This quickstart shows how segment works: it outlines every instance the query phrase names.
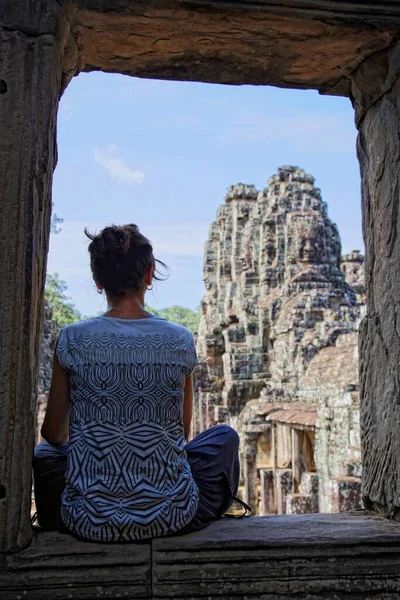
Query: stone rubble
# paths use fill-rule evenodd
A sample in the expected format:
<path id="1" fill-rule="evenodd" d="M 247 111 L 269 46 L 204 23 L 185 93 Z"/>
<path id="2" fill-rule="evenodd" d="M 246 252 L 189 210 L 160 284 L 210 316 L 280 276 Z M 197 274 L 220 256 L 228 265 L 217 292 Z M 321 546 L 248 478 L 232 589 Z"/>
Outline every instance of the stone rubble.
<path id="1" fill-rule="evenodd" d="M 201 304 L 201 318 L 197 341 L 199 364 L 195 380 L 195 419 L 193 434 L 219 423 L 228 423 L 237 429 L 241 437 L 242 495 L 258 513 L 335 512 L 361 507 L 358 363 L 357 330 L 365 308 L 364 259 L 358 250 L 342 257 L 339 232 L 328 216 L 327 207 L 314 183 L 314 178 L 298 167 L 283 166 L 269 179 L 267 187 L 259 193 L 253 185 L 239 184 L 228 188 L 224 204 L 218 208 L 216 221 L 211 224 L 204 259 L 204 277 L 206 292 Z"/>

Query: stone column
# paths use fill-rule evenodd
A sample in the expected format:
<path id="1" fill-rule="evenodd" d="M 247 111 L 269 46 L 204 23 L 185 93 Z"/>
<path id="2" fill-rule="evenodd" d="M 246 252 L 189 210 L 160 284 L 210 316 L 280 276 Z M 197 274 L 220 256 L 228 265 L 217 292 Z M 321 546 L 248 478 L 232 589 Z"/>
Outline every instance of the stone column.
<path id="1" fill-rule="evenodd" d="M 261 491 L 260 514 L 261 516 L 275 513 L 275 484 L 274 480 L 275 476 L 273 469 L 260 469 L 260 485 Z"/>
<path id="2" fill-rule="evenodd" d="M 0 3 L 0 269 L 2 283 L 0 290 L 0 552 L 19 549 L 27 545 L 31 539 L 30 516 L 31 463 L 34 438 L 34 423 L 38 354 L 42 322 L 44 282 L 50 225 L 52 176 L 56 161 L 56 146 L 55 135 L 57 110 L 62 82 L 62 63 L 67 27 L 57 2 L 47 2 L 4 0 Z"/>
<path id="3" fill-rule="evenodd" d="M 366 266 L 367 314 L 360 327 L 360 370 L 362 458 L 363 470 L 362 491 L 367 507 L 374 508 L 393 518 L 400 519 L 400 215 L 400 44 L 392 47 L 388 53 L 378 53 L 361 65 L 353 77 L 352 90 L 356 113 L 356 120 L 359 131 L 358 146 L 362 184 L 363 231 L 366 247 Z"/>
<path id="4" fill-rule="evenodd" d="M 244 475 L 244 500 L 252 509 L 254 514 L 258 514 L 257 466 L 256 464 L 257 450 L 257 444 L 260 433 L 245 433 L 243 455 L 244 453 L 243 477 Z"/>
<path id="5" fill-rule="evenodd" d="M 277 514 L 287 514 L 287 498 L 292 492 L 293 481 L 292 478 L 292 471 L 288 469 L 277 469 L 275 474 L 276 482 L 275 481 L 276 489 L 276 500 Z"/>
<path id="6" fill-rule="evenodd" d="M 292 428 L 291 431 L 292 453 L 292 471 L 293 489 L 293 493 L 297 493 L 299 491 L 299 487 L 301 479 L 301 450 L 300 437 L 302 433 L 294 428 Z"/>

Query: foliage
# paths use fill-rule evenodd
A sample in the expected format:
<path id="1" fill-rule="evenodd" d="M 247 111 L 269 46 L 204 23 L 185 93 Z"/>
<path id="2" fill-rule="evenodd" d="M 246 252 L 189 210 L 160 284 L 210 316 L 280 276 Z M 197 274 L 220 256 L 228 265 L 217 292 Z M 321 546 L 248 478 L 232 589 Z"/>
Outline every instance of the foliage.
<path id="1" fill-rule="evenodd" d="M 53 319 L 57 324 L 60 327 L 79 321 L 82 317 L 80 313 L 65 293 L 67 289 L 66 283 L 59 279 L 58 273 L 52 274 L 48 273 L 46 279 L 45 298 L 53 313 Z"/>
<path id="2" fill-rule="evenodd" d="M 145 307 L 152 313 L 159 317 L 168 319 L 170 321 L 184 326 L 188 329 L 194 333 L 198 331 L 198 329 L 200 318 L 200 314 L 198 310 L 197 311 L 187 308 L 176 305 L 170 307 L 157 310 L 150 307 Z"/>
<path id="3" fill-rule="evenodd" d="M 60 217 L 55 213 L 52 213 L 51 220 L 51 233 L 56 234 L 60 233 L 61 229 L 59 226 L 63 223 L 64 219 Z M 52 207 L 54 207 L 54 204 L 52 204 Z"/>

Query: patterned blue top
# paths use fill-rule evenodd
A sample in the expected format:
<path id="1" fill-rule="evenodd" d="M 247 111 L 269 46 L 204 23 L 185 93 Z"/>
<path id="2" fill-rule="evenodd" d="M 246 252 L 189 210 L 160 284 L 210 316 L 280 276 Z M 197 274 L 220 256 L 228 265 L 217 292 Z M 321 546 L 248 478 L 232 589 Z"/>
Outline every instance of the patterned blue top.
<path id="1" fill-rule="evenodd" d="M 57 347 L 57 355 L 61 365 L 70 377 L 71 416 L 65 491 L 62 498 L 61 518 L 69 529 L 80 536 L 96 541 L 127 541 L 160 536 L 179 530 L 191 520 L 198 506 L 198 489 L 192 477 L 184 448 L 183 413 L 183 394 L 185 379 L 197 364 L 193 335 L 183 327 L 153 316 L 145 319 L 123 319 L 99 317 L 72 324 L 61 330 Z"/>

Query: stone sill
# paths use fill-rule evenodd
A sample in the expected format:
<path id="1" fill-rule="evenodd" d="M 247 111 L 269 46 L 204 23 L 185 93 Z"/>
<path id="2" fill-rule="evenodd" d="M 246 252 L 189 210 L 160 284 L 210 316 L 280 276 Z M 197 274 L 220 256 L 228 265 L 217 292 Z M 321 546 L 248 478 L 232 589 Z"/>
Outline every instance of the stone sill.
<path id="1" fill-rule="evenodd" d="M 79 541 L 70 536 L 56 533 L 37 533 L 30 547 L 22 552 L 2 557 L 0 576 L 0 599 L 5 600 L 65 600 L 69 599 L 92 600 L 100 598 L 159 599 L 256 599 L 353 599 L 374 600 L 400 597 L 400 525 L 363 511 L 346 514 L 283 515 L 236 520 L 224 519 L 197 533 L 180 537 L 162 538 L 138 544 L 101 544 Z"/>

